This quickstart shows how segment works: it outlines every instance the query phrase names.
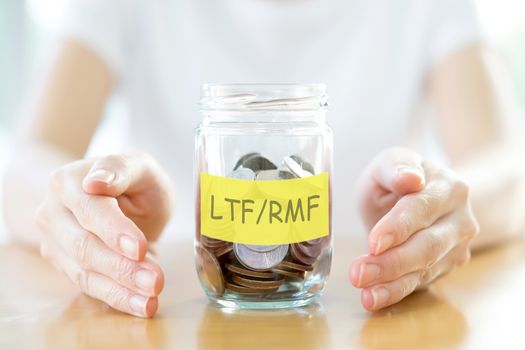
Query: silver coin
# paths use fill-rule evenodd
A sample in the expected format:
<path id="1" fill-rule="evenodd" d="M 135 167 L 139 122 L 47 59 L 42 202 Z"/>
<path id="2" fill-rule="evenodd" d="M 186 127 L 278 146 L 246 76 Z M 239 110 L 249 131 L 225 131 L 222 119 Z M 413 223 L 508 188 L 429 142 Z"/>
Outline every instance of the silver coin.
<path id="1" fill-rule="evenodd" d="M 251 169 L 252 171 L 257 172 L 263 170 L 270 170 L 277 169 L 277 166 L 268 159 L 258 154 L 255 154 L 251 156 L 246 158 L 245 158 L 241 165 L 242 167 Z"/>
<path id="2" fill-rule="evenodd" d="M 280 245 L 274 249 L 268 252 L 256 252 L 250 249 L 243 244 L 239 244 L 235 243 L 234 246 L 234 251 L 235 255 L 241 264 L 250 269 L 261 270 L 266 270 L 274 267 L 280 263 L 284 258 L 287 254 L 289 245 L 288 244 Z"/>
<path id="3" fill-rule="evenodd" d="M 259 181 L 279 180 L 280 179 L 279 174 L 280 171 L 278 170 L 262 170 L 257 172 L 256 180 Z"/>
<path id="4" fill-rule="evenodd" d="M 250 169 L 241 167 L 231 172 L 228 177 L 236 179 L 245 180 L 254 180 L 256 176 L 254 172 Z"/>
<path id="5" fill-rule="evenodd" d="M 309 172 L 303 169 L 295 160 L 288 156 L 283 158 L 283 162 L 284 164 L 290 171 L 291 172 L 298 177 L 302 178 L 305 177 L 312 176 L 312 173 Z"/>
<path id="6" fill-rule="evenodd" d="M 244 162 L 248 159 L 254 156 L 260 155 L 259 153 L 255 152 L 251 152 L 244 155 L 240 158 L 238 160 L 233 169 L 234 170 L 235 170 L 243 165 Z"/>
<path id="7" fill-rule="evenodd" d="M 297 155 L 291 155 L 290 158 L 291 158 L 296 162 L 305 170 L 313 174 L 315 173 L 314 168 L 311 164 L 307 162 L 299 156 Z"/>
<path id="8" fill-rule="evenodd" d="M 279 170 L 279 175 L 278 175 L 280 180 L 294 179 L 298 177 L 291 172 L 287 170 Z"/>
<path id="9" fill-rule="evenodd" d="M 277 248 L 280 245 L 252 245 L 246 244 L 245 247 L 255 252 L 268 252 L 273 250 Z"/>

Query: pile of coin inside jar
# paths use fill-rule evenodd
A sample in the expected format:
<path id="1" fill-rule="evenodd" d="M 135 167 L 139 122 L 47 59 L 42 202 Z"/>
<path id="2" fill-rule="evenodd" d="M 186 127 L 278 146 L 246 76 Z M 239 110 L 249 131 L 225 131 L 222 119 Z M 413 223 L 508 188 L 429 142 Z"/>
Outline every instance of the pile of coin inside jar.
<path id="1" fill-rule="evenodd" d="M 253 245 L 227 242 L 202 235 L 198 232 L 200 244 L 196 248 L 200 276 L 207 288 L 217 296 L 223 295 L 225 291 L 243 295 L 277 295 L 281 293 L 288 293 L 301 290 L 297 284 L 305 281 L 315 268 L 329 241 L 329 236 L 291 244 L 269 245 Z M 239 159 L 229 177 L 238 179 L 262 181 L 273 180 L 284 180 L 310 176 L 314 174 L 314 167 L 295 154 L 284 158 L 280 169 L 269 160 L 258 153 L 249 153 Z M 290 289 L 294 284 L 296 289 Z"/>

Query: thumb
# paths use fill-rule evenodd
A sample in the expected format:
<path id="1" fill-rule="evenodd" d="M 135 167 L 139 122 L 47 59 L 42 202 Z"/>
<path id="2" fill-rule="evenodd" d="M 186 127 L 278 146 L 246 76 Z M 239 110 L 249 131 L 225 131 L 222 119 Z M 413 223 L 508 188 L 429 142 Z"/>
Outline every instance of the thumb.
<path id="1" fill-rule="evenodd" d="M 424 189 L 426 180 L 421 156 L 412 150 L 400 147 L 395 147 L 382 152 L 376 159 L 375 164 L 372 171 L 372 175 L 375 179 L 382 187 L 398 196 L 402 196 L 411 193 L 418 192 Z"/>
<path id="2" fill-rule="evenodd" d="M 102 195 L 116 197 L 124 193 L 131 193 L 138 191 L 154 177 L 151 167 L 153 163 L 149 157 L 143 154 L 121 154 L 119 155 L 113 155 L 102 157 L 95 162 L 85 177 L 82 184 L 83 189 L 86 193 L 94 195 Z"/>

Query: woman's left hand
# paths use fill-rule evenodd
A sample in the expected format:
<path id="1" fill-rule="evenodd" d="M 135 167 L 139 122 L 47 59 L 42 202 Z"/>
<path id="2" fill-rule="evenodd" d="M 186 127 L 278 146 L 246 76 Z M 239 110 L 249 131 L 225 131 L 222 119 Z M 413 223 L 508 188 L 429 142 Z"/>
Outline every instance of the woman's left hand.
<path id="1" fill-rule="evenodd" d="M 440 276 L 450 271 L 453 267 L 465 264 L 470 258 L 470 243 L 480 230 L 470 204 L 468 186 L 456 177 L 452 171 L 425 161 L 416 153 L 408 149 L 396 147 L 388 149 L 377 156 L 364 173 L 360 185 L 360 213 L 370 232 L 368 239 L 369 254 L 359 257 L 353 261 L 350 271 L 351 284 L 362 289 L 361 302 L 367 310 L 377 310 L 398 302 L 417 289 L 424 288 Z"/>

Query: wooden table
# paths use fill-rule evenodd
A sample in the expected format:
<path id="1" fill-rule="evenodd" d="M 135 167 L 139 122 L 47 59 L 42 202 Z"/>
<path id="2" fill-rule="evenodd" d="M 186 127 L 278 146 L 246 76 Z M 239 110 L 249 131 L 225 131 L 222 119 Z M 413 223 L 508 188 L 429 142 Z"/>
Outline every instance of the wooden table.
<path id="1" fill-rule="evenodd" d="M 364 311 L 359 302 L 359 292 L 348 283 L 347 270 L 351 259 L 364 251 L 363 241 L 337 240 L 333 269 L 330 280 L 320 304 L 293 310 L 267 311 L 242 311 L 227 313 L 209 305 L 200 289 L 194 269 L 191 242 L 165 244 L 159 248 L 159 257 L 167 276 L 166 287 L 160 299 L 160 308 L 157 316 L 150 320 L 138 319 L 112 310 L 99 302 L 79 294 L 66 278 L 42 261 L 38 255 L 11 244 L 0 246 L 0 349 L 215 349 L 341 349 L 352 348 L 375 349 L 448 349 L 460 348 L 483 349 L 525 349 L 523 316 L 525 309 L 525 244 L 516 243 L 476 254 L 470 264 L 441 279 L 428 291 L 415 294 L 387 310 L 374 314 Z"/>

